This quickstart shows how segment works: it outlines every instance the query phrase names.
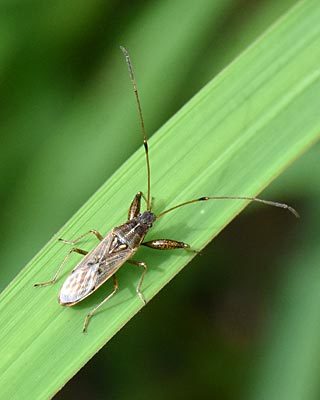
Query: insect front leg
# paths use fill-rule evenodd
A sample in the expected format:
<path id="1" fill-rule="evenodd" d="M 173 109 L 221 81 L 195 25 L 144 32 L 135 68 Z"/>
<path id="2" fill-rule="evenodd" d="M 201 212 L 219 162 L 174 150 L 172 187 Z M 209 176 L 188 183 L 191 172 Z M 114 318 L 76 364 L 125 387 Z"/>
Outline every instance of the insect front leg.
<path id="1" fill-rule="evenodd" d="M 134 265 L 145 268 L 144 269 L 144 271 L 143 271 L 136 289 L 136 291 L 138 295 L 144 304 L 145 306 L 147 302 L 142 292 L 141 293 L 141 288 L 145 275 L 147 271 L 147 267 L 146 263 L 132 260 L 127 260 L 127 262 L 133 265 Z"/>
<path id="2" fill-rule="evenodd" d="M 51 280 L 37 283 L 34 284 L 35 287 L 40 286 L 45 286 L 50 285 L 55 283 L 57 279 L 59 274 L 69 257 L 70 257 L 71 253 L 75 252 L 82 255 L 87 255 L 88 253 L 87 251 L 77 248 L 72 248 L 65 257 L 59 267 L 54 276 Z"/>
<path id="3" fill-rule="evenodd" d="M 188 250 L 186 251 L 198 252 L 195 250 L 191 249 L 189 244 L 179 241 L 168 239 L 156 239 L 146 242 L 142 243 L 143 246 L 146 246 L 154 249 L 161 250 L 183 249 Z"/>
<path id="4" fill-rule="evenodd" d="M 138 192 L 135 196 L 129 208 L 128 213 L 128 220 L 130 220 L 135 217 L 137 217 L 140 212 L 141 204 L 141 198 L 143 198 L 147 204 L 147 199 L 143 193 L 142 192 Z M 150 199 L 153 200 L 153 199 L 154 198 Z"/>
<path id="5" fill-rule="evenodd" d="M 81 240 L 84 237 L 90 233 L 95 235 L 97 239 L 101 241 L 103 238 L 102 234 L 100 234 L 97 230 L 93 229 L 92 229 L 87 232 L 81 235 L 75 239 L 73 240 L 65 240 L 61 238 L 60 238 L 57 240 L 64 242 L 62 243 L 70 244 L 74 245 L 75 244 Z"/>
<path id="6" fill-rule="evenodd" d="M 119 288 L 117 279 L 115 275 L 113 275 L 113 285 L 114 287 L 112 292 L 100 303 L 96 306 L 89 312 L 85 318 L 83 326 L 83 333 L 86 333 L 89 322 L 92 317 L 100 307 L 104 304 L 117 292 L 118 288 Z"/>
<path id="7" fill-rule="evenodd" d="M 135 196 L 129 208 L 128 213 L 128 220 L 130 220 L 138 215 L 140 211 L 141 205 L 141 198 L 143 195 L 143 193 L 142 192 L 138 192 Z"/>

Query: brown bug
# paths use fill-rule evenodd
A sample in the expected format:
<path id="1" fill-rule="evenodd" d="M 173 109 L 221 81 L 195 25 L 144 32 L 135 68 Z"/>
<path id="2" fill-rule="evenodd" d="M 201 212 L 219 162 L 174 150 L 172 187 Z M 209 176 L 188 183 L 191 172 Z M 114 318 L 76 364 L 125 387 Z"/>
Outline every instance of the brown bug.
<path id="1" fill-rule="evenodd" d="M 83 332 L 86 332 L 90 319 L 102 305 L 106 303 L 118 290 L 118 283 L 115 275 L 119 268 L 126 262 L 142 267 L 143 271 L 136 289 L 138 295 L 145 305 L 146 301 L 141 291 L 143 280 L 147 270 L 147 266 L 144 262 L 131 259 L 141 245 L 159 250 L 182 249 L 190 250 L 190 245 L 184 242 L 168 239 L 160 239 L 144 242 L 144 238 L 155 221 L 164 215 L 180 207 L 201 201 L 233 199 L 253 201 L 286 209 L 298 217 L 296 210 L 286 204 L 261 199 L 253 197 L 225 196 L 216 197 L 212 196 L 201 197 L 181 203 L 156 215 L 152 212 L 151 197 L 151 179 L 148 146 L 140 100 L 134 75 L 132 64 L 127 49 L 121 47 L 127 63 L 138 109 L 145 152 L 147 171 L 147 198 L 140 191 L 136 194 L 129 208 L 127 222 L 111 230 L 105 237 L 95 230 L 91 230 L 72 241 L 60 239 L 62 242 L 74 245 L 86 235 L 90 233 L 94 234 L 100 242 L 98 246 L 89 252 L 78 248 L 72 248 L 59 267 L 53 278 L 49 281 L 38 283 L 34 286 L 44 286 L 55 283 L 61 270 L 71 253 L 76 252 L 85 256 L 72 271 L 63 284 L 59 294 L 59 304 L 66 306 L 72 306 L 78 303 L 95 291 L 110 278 L 113 277 L 113 291 L 100 303 L 93 308 L 87 315 L 84 321 Z M 141 200 L 142 196 L 146 202 L 146 211 L 140 213 Z"/>

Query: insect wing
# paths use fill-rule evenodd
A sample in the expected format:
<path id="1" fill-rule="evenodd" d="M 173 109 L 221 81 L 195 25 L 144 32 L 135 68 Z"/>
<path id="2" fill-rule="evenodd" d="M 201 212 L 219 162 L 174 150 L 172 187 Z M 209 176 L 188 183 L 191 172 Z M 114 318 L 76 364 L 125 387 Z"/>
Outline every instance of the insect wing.
<path id="1" fill-rule="evenodd" d="M 75 267 L 64 283 L 60 291 L 59 298 L 59 303 L 63 305 L 70 306 L 79 302 L 92 293 L 116 272 L 133 253 L 132 249 L 122 249 L 116 252 L 110 252 L 111 245 L 114 239 L 114 236 L 111 231 L 94 250 L 87 254 L 83 260 Z"/>

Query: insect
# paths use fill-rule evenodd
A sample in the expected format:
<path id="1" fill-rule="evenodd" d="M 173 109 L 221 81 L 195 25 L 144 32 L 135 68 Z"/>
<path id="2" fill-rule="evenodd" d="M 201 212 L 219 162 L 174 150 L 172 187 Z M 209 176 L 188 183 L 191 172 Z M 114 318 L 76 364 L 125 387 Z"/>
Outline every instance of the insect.
<path id="1" fill-rule="evenodd" d="M 153 249 L 162 250 L 180 249 L 191 250 L 190 245 L 180 241 L 169 239 L 158 239 L 145 242 L 144 238 L 156 220 L 176 209 L 192 203 L 211 200 L 244 200 L 257 202 L 286 209 L 298 217 L 296 210 L 286 204 L 253 197 L 231 196 L 209 196 L 193 199 L 176 205 L 156 215 L 152 212 L 151 189 L 151 177 L 148 144 L 140 99 L 129 53 L 125 48 L 121 47 L 127 64 L 138 110 L 146 161 L 147 177 L 147 197 L 140 190 L 135 196 L 128 210 L 128 220 L 123 224 L 114 228 L 104 236 L 97 231 L 93 229 L 72 241 L 60 239 L 64 243 L 75 245 L 87 234 L 93 234 L 100 242 L 92 251 L 88 252 L 76 247 L 72 248 L 62 262 L 51 280 L 35 284 L 35 286 L 46 286 L 56 282 L 62 269 L 70 255 L 75 252 L 85 256 L 74 268 L 61 287 L 58 300 L 61 305 L 70 307 L 83 300 L 95 291 L 111 277 L 113 281 L 113 291 L 101 302 L 97 305 L 86 315 L 83 326 L 83 332 L 86 332 L 90 319 L 118 290 L 118 283 L 115 272 L 126 262 L 143 269 L 137 286 L 136 291 L 142 302 L 146 304 L 145 298 L 141 290 L 144 278 L 147 271 L 146 262 L 133 260 L 132 258 L 140 246 L 146 246 Z M 141 212 L 141 201 L 142 197 L 146 203 L 146 211 Z"/>

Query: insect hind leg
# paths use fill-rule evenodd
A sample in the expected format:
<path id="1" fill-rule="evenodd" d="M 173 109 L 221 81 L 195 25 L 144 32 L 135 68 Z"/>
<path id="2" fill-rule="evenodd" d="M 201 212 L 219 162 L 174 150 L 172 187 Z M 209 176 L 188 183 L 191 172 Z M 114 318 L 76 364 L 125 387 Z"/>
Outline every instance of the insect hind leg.
<path id="1" fill-rule="evenodd" d="M 79 254 L 84 255 L 88 254 L 88 252 L 84 250 L 77 248 L 72 248 L 65 257 L 60 265 L 57 270 L 55 274 L 51 280 L 37 283 L 34 284 L 35 287 L 47 286 L 55 283 L 58 277 L 60 272 L 68 259 L 73 252 L 75 252 Z"/>
<path id="2" fill-rule="evenodd" d="M 145 306 L 147 302 L 142 292 L 141 293 L 141 288 L 145 275 L 147 271 L 147 265 L 145 262 L 141 262 L 133 260 L 127 260 L 127 262 L 131 264 L 136 266 L 143 267 L 144 269 L 141 276 L 137 286 L 136 291 L 139 297 L 144 304 Z"/>
<path id="3" fill-rule="evenodd" d="M 118 287 L 118 283 L 115 273 L 113 276 L 113 290 L 102 302 L 97 305 L 86 315 L 83 326 L 83 333 L 86 333 L 87 331 L 88 325 L 92 317 L 102 305 L 106 303 L 118 290 L 119 286 Z"/>

